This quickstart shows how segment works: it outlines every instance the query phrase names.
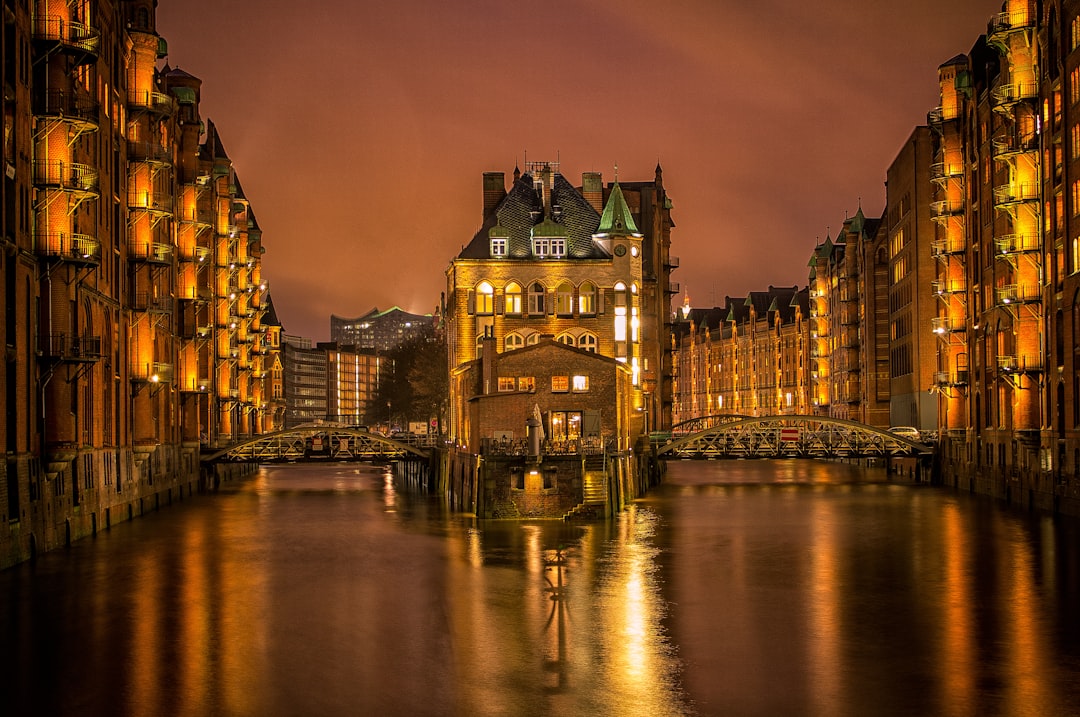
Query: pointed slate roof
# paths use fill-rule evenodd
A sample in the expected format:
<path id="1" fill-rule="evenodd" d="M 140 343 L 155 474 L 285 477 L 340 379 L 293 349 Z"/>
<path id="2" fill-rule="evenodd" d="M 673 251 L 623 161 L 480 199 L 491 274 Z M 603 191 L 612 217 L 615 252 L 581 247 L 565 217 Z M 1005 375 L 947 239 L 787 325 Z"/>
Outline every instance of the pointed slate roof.
<path id="1" fill-rule="evenodd" d="M 596 233 L 607 235 L 634 235 L 640 234 L 617 180 L 614 185 L 600 220 Z"/>
<path id="2" fill-rule="evenodd" d="M 545 208 L 541 198 L 535 189 L 532 174 L 526 173 L 516 177 L 509 191 L 458 256 L 464 259 L 490 259 L 490 237 L 499 236 L 507 238 L 507 258 L 532 258 L 532 236 L 565 236 L 567 240 L 566 257 L 572 259 L 586 259 L 607 258 L 611 255 L 592 239 L 600 223 L 600 216 L 588 201 L 559 173 L 553 173 L 549 207 Z"/>

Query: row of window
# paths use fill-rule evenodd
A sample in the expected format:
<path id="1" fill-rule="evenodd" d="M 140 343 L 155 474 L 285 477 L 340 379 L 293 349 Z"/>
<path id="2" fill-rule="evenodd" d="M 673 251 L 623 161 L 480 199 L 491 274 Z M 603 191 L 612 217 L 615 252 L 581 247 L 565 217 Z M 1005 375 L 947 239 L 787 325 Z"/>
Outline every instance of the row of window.
<path id="1" fill-rule="evenodd" d="M 598 353 L 598 340 L 596 335 L 590 332 L 584 332 L 578 335 L 568 332 L 563 332 L 555 337 L 556 342 L 595 353 Z M 537 344 L 541 336 L 540 332 L 512 332 L 504 338 L 504 350 L 508 351 Z M 485 336 L 482 334 L 476 337 L 476 356 L 481 357 L 482 347 Z"/>
<path id="2" fill-rule="evenodd" d="M 562 376 L 552 376 L 550 389 L 551 393 L 581 393 L 589 391 L 589 377 L 585 375 Z M 502 392 L 525 391 L 535 391 L 536 385 L 535 377 L 529 376 L 521 377 L 498 377 L 498 390 Z"/>
<path id="3" fill-rule="evenodd" d="M 566 239 L 562 237 L 533 237 L 532 242 L 532 255 L 538 258 L 562 258 L 566 256 Z M 508 241 L 506 237 L 496 237 L 491 239 L 490 252 L 492 257 L 507 257 Z"/>
<path id="4" fill-rule="evenodd" d="M 571 315 L 575 313 L 582 315 L 593 315 L 603 311 L 602 300 L 603 294 L 595 283 L 586 281 L 576 288 L 570 281 L 563 281 L 556 286 L 554 294 L 554 313 L 561 315 Z M 508 315 L 542 315 L 546 313 L 547 288 L 540 282 L 529 283 L 527 292 L 519 282 L 511 281 L 503 289 L 501 313 Z M 496 302 L 495 287 L 487 280 L 479 282 L 471 296 L 471 312 L 480 315 L 490 315 L 496 313 Z M 616 307 L 627 305 L 627 285 L 619 281 L 614 287 Z M 636 284 L 629 287 L 629 294 L 637 294 Z"/>

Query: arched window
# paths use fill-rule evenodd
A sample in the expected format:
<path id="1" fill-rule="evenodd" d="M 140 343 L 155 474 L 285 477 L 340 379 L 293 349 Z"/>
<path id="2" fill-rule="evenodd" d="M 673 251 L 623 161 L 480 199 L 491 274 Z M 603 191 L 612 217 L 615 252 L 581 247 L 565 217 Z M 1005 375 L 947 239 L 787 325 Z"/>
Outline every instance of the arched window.
<path id="1" fill-rule="evenodd" d="M 556 337 L 556 341 L 565 345 L 573 347 L 576 345 L 575 337 L 572 334 L 564 332 Z"/>
<path id="2" fill-rule="evenodd" d="M 543 285 L 538 282 L 534 282 L 530 287 L 528 297 L 528 311 L 530 315 L 543 315 L 545 312 L 544 300 L 545 296 L 545 289 Z"/>
<path id="3" fill-rule="evenodd" d="M 505 298 L 505 304 L 504 313 L 507 315 L 520 315 L 522 312 L 522 286 L 516 282 L 511 282 L 506 285 L 504 292 Z"/>
<path id="4" fill-rule="evenodd" d="M 598 341 L 596 335 L 590 332 L 582 333 L 578 338 L 578 348 L 595 353 L 598 353 Z"/>
<path id="5" fill-rule="evenodd" d="M 483 334 L 478 334 L 476 338 L 475 347 L 475 358 L 481 358 L 483 351 L 483 346 L 485 335 Z"/>
<path id="6" fill-rule="evenodd" d="M 574 289 L 573 285 L 568 282 L 561 282 L 556 289 L 556 313 L 561 316 L 571 316 L 573 313 L 573 299 Z"/>
<path id="7" fill-rule="evenodd" d="M 540 336 L 539 332 L 534 332 L 529 334 L 526 338 L 526 345 L 532 346 L 538 344 Z"/>
<path id="8" fill-rule="evenodd" d="M 476 292 L 476 298 L 475 313 L 479 315 L 491 315 L 494 311 L 494 288 L 489 282 L 484 281 L 477 285 Z"/>
<path id="9" fill-rule="evenodd" d="M 625 342 L 627 341 L 628 317 L 628 301 L 626 285 L 619 281 L 614 287 L 615 314 L 614 319 L 614 338 L 616 342 L 616 358 L 625 358 L 626 354 Z"/>
<path id="10" fill-rule="evenodd" d="M 590 282 L 586 281 L 579 288 L 579 313 L 582 315 L 595 315 L 597 310 L 597 292 L 596 285 Z"/>
<path id="11" fill-rule="evenodd" d="M 524 337 L 520 333 L 514 332 L 507 335 L 504 339 L 504 350 L 508 351 L 520 348 L 525 345 Z"/>

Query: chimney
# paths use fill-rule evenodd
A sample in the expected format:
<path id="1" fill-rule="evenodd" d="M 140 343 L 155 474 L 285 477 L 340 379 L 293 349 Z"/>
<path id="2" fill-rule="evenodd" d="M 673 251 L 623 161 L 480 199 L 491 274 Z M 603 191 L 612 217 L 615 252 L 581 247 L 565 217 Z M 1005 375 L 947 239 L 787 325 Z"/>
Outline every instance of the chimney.
<path id="1" fill-rule="evenodd" d="M 483 175 L 483 220 L 486 220 L 494 211 L 498 205 L 506 195 L 504 173 L 502 172 L 485 172 Z"/>
<path id="2" fill-rule="evenodd" d="M 493 327 L 484 327 L 484 337 L 482 342 L 481 359 L 481 371 L 483 386 L 482 394 L 487 395 L 497 391 L 498 369 L 498 354 L 496 341 L 494 337 Z"/>
<path id="3" fill-rule="evenodd" d="M 597 172 L 584 172 L 582 175 L 582 195 L 593 207 L 598 213 L 602 214 L 603 210 L 603 186 L 601 173 Z"/>

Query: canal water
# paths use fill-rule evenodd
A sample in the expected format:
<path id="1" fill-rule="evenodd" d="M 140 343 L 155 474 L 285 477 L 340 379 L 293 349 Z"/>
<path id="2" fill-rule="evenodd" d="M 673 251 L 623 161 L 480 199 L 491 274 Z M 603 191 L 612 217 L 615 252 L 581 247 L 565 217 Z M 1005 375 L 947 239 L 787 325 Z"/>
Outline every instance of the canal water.
<path id="1" fill-rule="evenodd" d="M 213 495 L 199 496 L 0 574 L 4 622 L 0 626 L 0 713 L 7 715 L 451 715 L 830 715 L 1080 715 L 1080 525 L 1073 520 L 1017 512 L 993 501 L 941 489 L 890 483 L 882 472 L 800 460 L 672 463 L 664 484 L 606 524 L 479 522 L 443 511 L 438 500 L 399 493 L 384 469 L 342 465 L 270 467 Z"/>

